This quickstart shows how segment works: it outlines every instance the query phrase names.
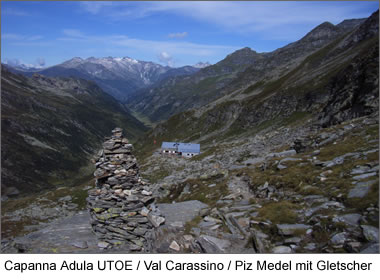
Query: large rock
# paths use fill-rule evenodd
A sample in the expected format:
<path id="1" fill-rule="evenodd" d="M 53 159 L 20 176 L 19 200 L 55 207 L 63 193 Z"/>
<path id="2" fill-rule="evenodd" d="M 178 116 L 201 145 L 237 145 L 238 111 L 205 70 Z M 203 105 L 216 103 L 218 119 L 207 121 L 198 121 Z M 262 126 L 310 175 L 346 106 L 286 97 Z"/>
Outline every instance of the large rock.
<path id="1" fill-rule="evenodd" d="M 360 251 L 360 253 L 371 254 L 379 254 L 379 243 L 373 243 L 371 244 L 365 248 Z"/>
<path id="2" fill-rule="evenodd" d="M 314 213 L 320 210 L 325 209 L 329 209 L 333 208 L 337 210 L 341 210 L 345 208 L 343 204 L 339 202 L 335 201 L 327 201 L 322 204 L 311 208 L 306 210 L 305 212 L 305 216 L 308 217 L 312 216 Z"/>
<path id="3" fill-rule="evenodd" d="M 153 224 L 154 227 L 158 227 L 165 222 L 165 218 L 164 218 L 160 216 L 152 215 L 150 212 L 147 216 L 149 221 Z"/>
<path id="4" fill-rule="evenodd" d="M 218 238 L 212 236 L 206 235 L 201 235 L 198 240 L 201 246 L 205 253 L 223 253 L 227 252 L 227 249 L 231 246 L 231 242 L 227 240 Z"/>
<path id="5" fill-rule="evenodd" d="M 344 232 L 340 232 L 342 233 L 338 233 L 333 236 L 332 235 L 331 242 L 332 244 L 336 245 L 340 245 L 345 243 L 347 239 L 348 235 L 348 233 Z"/>
<path id="6" fill-rule="evenodd" d="M 353 189 L 351 189 L 348 195 L 348 198 L 362 198 L 366 196 L 369 192 L 371 187 L 377 181 L 373 180 L 371 181 L 357 183 Z"/>
<path id="7" fill-rule="evenodd" d="M 356 168 L 352 169 L 351 174 L 351 175 L 355 175 L 362 174 L 368 172 L 368 170 L 371 168 L 368 166 L 356 166 Z"/>
<path id="8" fill-rule="evenodd" d="M 286 246 L 277 246 L 272 249 L 272 253 L 280 254 L 287 253 L 292 253 L 292 249 L 290 247 Z"/>
<path id="9" fill-rule="evenodd" d="M 290 235 L 299 234 L 305 232 L 310 228 L 311 228 L 311 226 L 303 224 L 278 224 L 277 227 L 279 234 L 286 235 Z"/>
<path id="10" fill-rule="evenodd" d="M 363 229 L 363 234 L 367 241 L 368 240 L 370 242 L 379 242 L 379 229 L 375 227 L 367 225 L 361 225 L 362 231 Z"/>
<path id="11" fill-rule="evenodd" d="M 347 214 L 340 216 L 334 218 L 333 221 L 336 222 L 343 222 L 349 225 L 354 226 L 358 226 L 359 224 L 359 222 L 362 217 L 361 215 L 356 213 L 351 213 L 353 214 Z"/>
<path id="12" fill-rule="evenodd" d="M 371 173 L 366 173 L 359 175 L 353 177 L 354 180 L 362 180 L 367 178 L 376 176 L 378 174 L 375 172 L 369 172 Z"/>
<path id="13" fill-rule="evenodd" d="M 180 221 L 185 224 L 185 223 L 190 221 L 199 215 L 201 209 L 205 209 L 209 206 L 197 200 L 192 200 L 190 201 L 180 202 L 176 203 L 168 204 L 170 203 L 157 204 L 157 207 L 165 218 L 167 223 L 169 224 Z"/>

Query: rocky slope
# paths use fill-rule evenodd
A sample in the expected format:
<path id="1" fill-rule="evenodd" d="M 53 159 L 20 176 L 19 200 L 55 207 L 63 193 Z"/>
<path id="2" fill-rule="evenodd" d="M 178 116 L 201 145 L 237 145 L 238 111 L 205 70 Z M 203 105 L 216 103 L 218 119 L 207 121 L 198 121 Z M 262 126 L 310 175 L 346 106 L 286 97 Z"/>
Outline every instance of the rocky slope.
<path id="1" fill-rule="evenodd" d="M 146 87 L 163 79 L 170 77 L 192 74 L 198 71 L 199 67 L 186 66 L 178 68 L 165 67 L 159 64 L 137 60 L 127 57 L 110 57 L 98 58 L 92 57 L 85 59 L 78 57 L 77 57 L 54 66 L 43 69 L 36 69 L 30 72 L 26 69 L 14 68 L 9 68 L 14 72 L 29 76 L 35 73 L 50 77 L 73 77 L 80 78 L 96 82 L 103 90 L 119 100 L 124 100 L 132 93 L 139 89 Z"/>
<path id="2" fill-rule="evenodd" d="M 33 193 L 62 184 L 68 185 L 84 177 L 90 173 L 92 168 L 88 169 L 89 160 L 110 128 L 118 125 L 124 128 L 129 138 L 135 139 L 143 133 L 146 129 L 143 124 L 130 115 L 123 106 L 93 83 L 81 79 L 65 78 L 50 78 L 35 74 L 32 78 L 13 74 L 2 66 L 1 84 L 2 106 L 2 128 L 1 132 L 2 142 L 2 199 L 11 196 L 24 195 Z"/>
<path id="3" fill-rule="evenodd" d="M 379 184 L 378 137 L 378 79 L 379 75 L 378 58 L 378 11 L 353 30 L 333 40 L 324 47 L 305 57 L 288 72 L 274 71 L 248 86 L 230 92 L 221 98 L 202 107 L 177 114 L 155 127 L 137 146 L 144 176 L 150 180 L 162 202 L 179 202 L 191 200 L 198 200 L 208 205 L 208 210 L 202 210 L 197 217 L 182 228 L 170 229 L 170 238 L 174 240 L 186 251 L 185 235 L 195 242 L 193 247 L 203 252 L 236 252 L 236 248 L 248 248 L 252 251 L 281 253 L 300 252 L 378 252 L 378 188 Z M 161 141 L 179 141 L 200 143 L 202 154 L 190 160 L 163 156 L 156 152 Z M 240 74 L 240 79 L 253 74 L 248 68 Z M 326 36 L 324 30 L 332 27 L 323 23 L 320 36 Z"/>
<path id="4" fill-rule="evenodd" d="M 328 128 L 310 127 L 308 123 L 298 122 L 291 125 L 273 125 L 251 136 L 221 141 L 202 154 L 190 160 L 157 154 L 150 157 L 141 167 L 143 177 L 150 179 L 155 196 L 161 197 L 161 201 L 180 205 L 184 201 L 198 200 L 206 204 L 207 208 L 201 210 L 191 221 L 162 228 L 158 235 L 162 252 L 173 252 L 170 248 L 162 245 L 176 241 L 182 252 L 188 252 L 189 248 L 195 252 L 219 253 L 224 252 L 234 253 L 249 252 L 267 253 L 316 252 L 378 252 L 379 207 L 378 202 L 379 170 L 378 113 L 373 115 L 354 119 Z"/>
<path id="5" fill-rule="evenodd" d="M 336 25 L 325 22 L 315 28 L 298 41 L 269 53 L 258 53 L 248 48 L 241 49 L 229 55 L 223 60 L 211 66 L 205 68 L 195 74 L 189 76 L 173 78 L 163 81 L 149 88 L 140 91 L 127 100 L 127 105 L 134 110 L 149 116 L 152 122 L 156 122 L 167 119 L 174 114 L 193 108 L 197 108 L 221 97 L 246 88 L 262 80 L 270 80 L 277 79 L 289 73 L 299 66 L 307 56 L 348 33 L 352 32 L 359 25 L 364 22 L 364 18 L 357 20 L 348 20 Z"/>

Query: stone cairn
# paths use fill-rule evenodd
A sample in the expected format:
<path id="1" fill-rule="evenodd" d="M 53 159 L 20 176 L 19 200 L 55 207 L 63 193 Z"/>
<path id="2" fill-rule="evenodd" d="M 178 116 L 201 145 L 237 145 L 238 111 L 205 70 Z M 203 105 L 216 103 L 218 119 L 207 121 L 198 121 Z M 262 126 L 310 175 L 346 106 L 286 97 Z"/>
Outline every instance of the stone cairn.
<path id="1" fill-rule="evenodd" d="M 154 233 L 154 227 L 158 227 L 166 221 L 160 214 L 154 203 L 154 198 L 148 184 L 141 180 L 139 173 L 139 169 L 135 158 L 132 153 L 132 146 L 122 134 L 122 129 L 116 127 L 112 132 L 112 137 L 106 139 L 103 144 L 103 148 L 98 154 L 98 158 L 95 164 L 96 168 L 94 175 L 96 179 L 96 187 L 88 192 L 87 205 L 90 211 L 91 219 L 91 224 L 94 232 L 101 241 L 97 244 L 101 248 L 110 248 L 114 246 L 125 245 L 132 251 L 151 251 Z"/>

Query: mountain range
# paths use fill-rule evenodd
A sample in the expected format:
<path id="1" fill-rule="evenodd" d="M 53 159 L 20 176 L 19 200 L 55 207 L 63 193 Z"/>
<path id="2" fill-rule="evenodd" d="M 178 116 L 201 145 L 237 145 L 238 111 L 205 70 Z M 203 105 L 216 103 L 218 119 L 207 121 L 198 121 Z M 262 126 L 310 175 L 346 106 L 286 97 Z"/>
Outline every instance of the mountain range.
<path id="1" fill-rule="evenodd" d="M 337 25 L 326 22 L 319 25 L 299 40 L 272 52 L 264 53 L 259 53 L 249 48 L 244 48 L 233 53 L 214 65 L 202 69 L 193 75 L 177 77 L 173 77 L 155 84 L 150 87 L 142 89 L 129 97 L 126 103 L 128 107 L 149 117 L 153 123 L 166 119 L 171 115 L 207 104 L 223 96 L 236 91 L 241 91 L 261 80 L 275 80 L 298 67 L 307 56 L 331 42 L 353 30 L 362 23 L 365 19 L 353 19 L 344 21 Z"/>
<path id="2" fill-rule="evenodd" d="M 146 87 L 166 78 L 176 76 L 193 74 L 200 69 L 209 65 L 208 63 L 198 63 L 193 66 L 186 66 L 175 68 L 164 66 L 151 62 L 141 61 L 127 57 L 110 57 L 98 58 L 92 57 L 85 59 L 78 57 L 69 60 L 57 65 L 42 69 L 30 68 L 24 66 L 18 67 L 7 65 L 11 71 L 28 76 L 30 76 L 36 73 L 50 77 L 77 77 L 96 82 L 102 89 L 117 99 L 122 101 L 127 99 L 129 95 L 139 89 Z"/>

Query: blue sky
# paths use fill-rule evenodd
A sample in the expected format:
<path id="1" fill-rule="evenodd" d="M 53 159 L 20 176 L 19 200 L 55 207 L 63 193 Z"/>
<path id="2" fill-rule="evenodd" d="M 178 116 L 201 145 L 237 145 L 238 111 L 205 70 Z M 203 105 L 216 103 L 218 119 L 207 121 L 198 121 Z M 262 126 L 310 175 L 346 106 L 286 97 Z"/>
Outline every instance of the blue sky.
<path id="1" fill-rule="evenodd" d="M 257 2 L 241 1 L 207 2 L 203 1 L 195 2 L 186 1 L 182 2 L 163 1 L 145 2 L 84 2 L 54 1 L 48 2 L 20 1 L 1 1 L 1 60 L 27 64 L 48 66 L 57 64 L 74 57 L 128 57 L 177 67 L 185 65 L 192 65 L 200 61 L 205 62 L 216 63 L 232 52 L 246 46 L 260 52 L 268 52 L 301 38 L 314 27 L 325 21 L 336 24 L 345 19 L 369 17 L 379 6 L 378 1 L 296 2 Z"/>

